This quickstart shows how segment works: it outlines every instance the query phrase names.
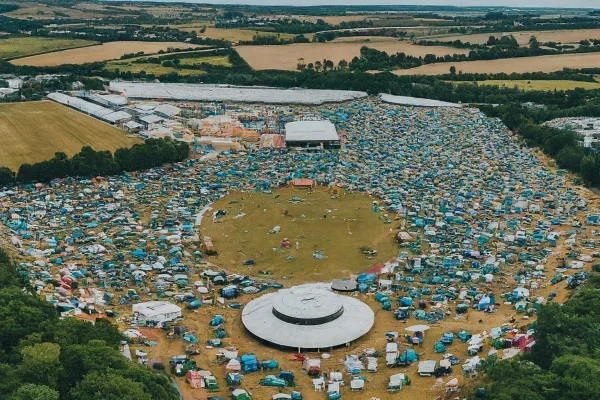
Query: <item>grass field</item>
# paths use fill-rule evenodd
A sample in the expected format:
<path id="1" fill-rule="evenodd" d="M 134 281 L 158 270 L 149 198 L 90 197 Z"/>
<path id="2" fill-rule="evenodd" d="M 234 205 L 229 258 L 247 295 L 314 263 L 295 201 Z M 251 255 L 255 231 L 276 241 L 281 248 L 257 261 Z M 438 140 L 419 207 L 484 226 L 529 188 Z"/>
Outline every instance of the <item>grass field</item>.
<path id="1" fill-rule="evenodd" d="M 600 64 L 600 53 L 588 53 L 586 54 L 565 54 L 545 56 L 516 58 L 484 61 L 469 61 L 454 63 L 441 63 L 425 65 L 420 67 L 410 69 L 396 70 L 393 72 L 399 75 L 433 75 L 448 74 L 451 66 L 455 66 L 456 70 L 465 73 L 515 73 L 538 72 L 553 72 L 568 68 L 580 69 L 581 68 L 597 68 Z"/>
<path id="2" fill-rule="evenodd" d="M 115 42 L 105 43 L 101 45 L 68 50 L 28 57 L 20 58 L 10 62 L 16 65 L 47 66 L 53 66 L 65 64 L 80 64 L 107 60 L 116 59 L 125 54 L 138 52 L 142 51 L 148 54 L 156 53 L 161 50 L 166 50 L 169 48 L 201 48 L 202 46 L 187 43 L 175 42 L 149 42 L 127 41 Z"/>
<path id="3" fill-rule="evenodd" d="M 594 89 L 600 89 L 600 83 L 588 82 L 582 82 L 567 80 L 487 80 L 476 82 L 480 85 L 493 85 L 510 88 L 515 87 L 525 91 L 540 90 L 544 91 L 565 90 L 572 90 L 576 88 L 582 88 L 587 90 Z"/>
<path id="4" fill-rule="evenodd" d="M 76 48 L 84 46 L 87 46 L 98 43 L 92 41 L 77 39 L 50 38 L 34 37 L 12 37 L 4 39 L 0 39 L 0 58 L 5 59 L 19 57 L 46 52 Z"/>
<path id="5" fill-rule="evenodd" d="M 389 225 L 384 224 L 378 213 L 372 212 L 372 198 L 362 194 L 343 194 L 337 199 L 331 199 L 330 193 L 322 188 L 309 193 L 303 190 L 288 188 L 277 191 L 273 194 L 245 193 L 234 194 L 213 204 L 213 210 L 227 210 L 230 214 L 213 223 L 208 212 L 200 227 L 201 234 L 211 236 L 218 255 L 209 259 L 226 269 L 242 273 L 256 274 L 258 270 L 271 270 L 275 279 L 287 279 L 288 283 L 293 283 L 341 278 L 367 270 L 373 264 L 395 258 L 399 252 Z M 378 250 L 378 256 L 368 260 L 359 250 L 363 245 Z M 285 237 L 291 241 L 291 248 L 272 250 L 280 247 Z M 243 260 L 254 259 L 257 264 L 250 268 L 242 265 Z M 313 252 L 323 250 L 324 259 L 318 260 L 313 257 Z M 268 234 L 275 225 L 282 227 L 279 234 Z M 303 200 L 296 204 L 288 202 L 294 196 Z M 286 209 L 291 216 L 283 215 Z M 244 217 L 236 217 L 245 212 Z M 286 260 L 291 255 L 294 260 Z"/>
<path id="6" fill-rule="evenodd" d="M 415 56 L 424 56 L 428 54 L 442 55 L 460 53 L 464 53 L 468 50 L 434 46 L 417 46 L 405 41 L 393 40 L 382 41 L 378 40 L 371 42 L 360 41 L 356 42 L 316 43 L 296 44 L 280 46 L 240 46 L 236 48 L 237 52 L 256 70 L 272 69 L 295 70 L 298 63 L 298 58 L 303 58 L 305 63 L 320 61 L 327 59 L 331 60 L 336 64 L 343 59 L 350 62 L 354 56 L 359 56 L 361 47 L 366 46 L 392 54 L 400 52 Z"/>
<path id="7" fill-rule="evenodd" d="M 97 150 L 109 150 L 113 151 L 121 147 L 129 147 L 141 141 L 126 136 L 125 132 L 69 108 L 50 101 L 37 102 L 0 104 L 0 140 L 2 144 L 2 157 L 0 165 L 7 166 L 16 171 L 21 164 L 39 162 L 53 157 L 55 152 L 62 151 L 70 156 L 80 151 L 82 147 L 88 145 Z"/>
<path id="8" fill-rule="evenodd" d="M 567 30 L 545 31 L 535 31 L 509 32 L 505 33 L 514 36 L 517 41 L 520 45 L 527 45 L 531 36 L 536 36 L 539 42 L 547 42 L 551 41 L 565 43 L 574 43 L 586 39 L 600 39 L 600 29 L 583 29 L 579 30 Z M 486 33 L 484 34 L 464 35 L 442 36 L 428 39 L 433 40 L 450 41 L 459 40 L 466 42 L 482 44 L 486 43 L 490 36 L 500 37 L 504 33 Z"/>
<path id="9" fill-rule="evenodd" d="M 153 74 L 157 76 L 168 74 L 172 72 L 176 72 L 181 75 L 200 75 L 206 73 L 201 70 L 180 68 L 166 67 L 159 64 L 147 63 L 133 63 L 132 60 L 114 60 L 107 63 L 104 69 L 111 70 L 119 69 L 122 72 L 128 72 L 137 73 L 144 71 L 148 74 Z M 194 64 L 209 63 L 214 65 L 231 66 L 228 56 L 195 57 L 189 56 L 191 57 L 181 58 L 181 64 Z"/>

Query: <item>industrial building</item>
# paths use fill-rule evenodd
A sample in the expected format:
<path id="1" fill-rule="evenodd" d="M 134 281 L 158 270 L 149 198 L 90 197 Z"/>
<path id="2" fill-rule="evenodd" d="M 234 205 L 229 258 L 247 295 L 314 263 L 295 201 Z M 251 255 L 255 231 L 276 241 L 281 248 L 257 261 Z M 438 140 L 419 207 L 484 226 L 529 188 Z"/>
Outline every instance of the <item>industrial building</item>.
<path id="1" fill-rule="evenodd" d="M 246 329 L 254 336 L 270 344 L 297 350 L 326 349 L 346 345 L 356 340 L 368 332 L 374 323 L 374 314 L 370 307 L 355 298 L 336 294 L 331 291 L 330 285 L 318 284 L 306 284 L 288 289 L 282 289 L 274 293 L 269 293 L 249 302 L 242 312 L 242 321 Z"/>
<path id="2" fill-rule="evenodd" d="M 339 149 L 341 145 L 339 137 L 334 124 L 329 121 L 323 120 L 317 121 L 296 121 L 285 124 L 285 141 L 286 147 L 308 148 L 321 149 Z"/>

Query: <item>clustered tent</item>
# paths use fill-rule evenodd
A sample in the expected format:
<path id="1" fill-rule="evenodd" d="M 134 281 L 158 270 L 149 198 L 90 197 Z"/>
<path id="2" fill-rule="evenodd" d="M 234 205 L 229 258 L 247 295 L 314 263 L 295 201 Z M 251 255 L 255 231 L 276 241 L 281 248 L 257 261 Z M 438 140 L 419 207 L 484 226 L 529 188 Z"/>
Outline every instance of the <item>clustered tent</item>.
<path id="1" fill-rule="evenodd" d="M 282 347 L 301 350 L 318 349 L 327 349 L 348 344 L 359 338 L 368 332 L 374 323 L 374 314 L 370 307 L 355 298 L 334 294 L 328 285 L 318 284 L 307 284 L 266 294 L 248 303 L 242 313 L 242 321 L 246 329 L 255 336 L 268 343 Z"/>

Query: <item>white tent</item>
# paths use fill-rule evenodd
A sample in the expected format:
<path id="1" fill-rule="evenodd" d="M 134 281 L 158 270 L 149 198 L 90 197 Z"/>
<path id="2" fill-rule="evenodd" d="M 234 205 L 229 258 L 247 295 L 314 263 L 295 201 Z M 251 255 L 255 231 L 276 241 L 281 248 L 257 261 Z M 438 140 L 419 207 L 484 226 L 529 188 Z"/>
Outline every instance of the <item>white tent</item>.
<path id="1" fill-rule="evenodd" d="M 412 332 L 424 332 L 430 329 L 430 326 L 426 325 L 415 325 L 405 328 L 407 331 Z"/>
<path id="2" fill-rule="evenodd" d="M 180 307 L 170 302 L 164 301 L 150 301 L 142 303 L 133 304 L 132 309 L 134 313 L 148 320 L 159 322 L 163 322 L 172 321 L 182 316 L 181 309 Z"/>

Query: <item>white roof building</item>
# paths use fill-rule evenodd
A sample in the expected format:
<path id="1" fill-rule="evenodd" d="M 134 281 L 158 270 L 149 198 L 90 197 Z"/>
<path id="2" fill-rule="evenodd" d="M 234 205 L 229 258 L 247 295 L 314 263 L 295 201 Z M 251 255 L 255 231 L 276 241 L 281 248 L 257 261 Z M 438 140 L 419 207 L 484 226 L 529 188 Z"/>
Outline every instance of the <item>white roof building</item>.
<path id="1" fill-rule="evenodd" d="M 119 107 L 127 105 L 128 101 L 126 97 L 114 94 L 99 94 L 95 93 L 89 95 L 89 99 L 98 103 L 104 105 L 115 107 Z"/>
<path id="2" fill-rule="evenodd" d="M 118 111 L 102 116 L 102 118 L 101 119 L 114 124 L 123 122 L 128 121 L 132 119 L 132 115 L 124 111 Z"/>
<path id="3" fill-rule="evenodd" d="M 167 118 L 178 115 L 181 111 L 181 109 L 175 106 L 168 104 L 161 104 L 154 108 L 154 112 Z"/>
<path id="4" fill-rule="evenodd" d="M 395 104 L 411 106 L 422 107 L 441 107 L 458 108 L 463 106 L 461 104 L 445 102 L 436 100 L 404 96 L 396 96 L 388 94 L 380 94 L 380 99 L 384 102 Z"/>
<path id="5" fill-rule="evenodd" d="M 19 78 L 13 78 L 11 79 L 7 79 L 6 81 L 8 85 L 8 88 L 13 89 L 18 89 L 22 88 L 23 84 L 23 80 Z"/>
<path id="6" fill-rule="evenodd" d="M 326 349 L 347 344 L 359 338 L 368 332 L 374 323 L 374 314 L 369 306 L 357 299 L 333 293 L 327 285 L 319 284 L 307 284 L 287 289 L 282 289 L 275 293 L 266 294 L 250 302 L 244 309 L 242 313 L 242 321 L 247 330 L 255 336 L 265 341 L 277 345 L 297 349 Z"/>
<path id="7" fill-rule="evenodd" d="M 150 301 L 148 302 L 133 304 L 132 311 L 147 320 L 150 320 L 158 322 L 165 322 L 172 321 L 182 316 L 180 307 L 170 302 L 164 301 Z"/>
<path id="8" fill-rule="evenodd" d="M 339 138 L 334 124 L 329 121 L 322 120 L 320 121 L 299 121 L 287 123 L 285 126 L 285 139 L 286 143 L 301 142 L 307 143 L 314 142 L 338 142 Z"/>
<path id="9" fill-rule="evenodd" d="M 366 92 L 334 90 L 302 89 L 298 88 L 284 89 L 269 87 L 239 86 L 200 84 L 164 83 L 134 82 L 110 81 L 110 90 L 114 92 L 123 93 L 130 98 L 199 101 L 226 101 L 275 104 L 321 104 L 331 102 L 341 102 L 369 96 Z"/>
<path id="10" fill-rule="evenodd" d="M 124 128 L 127 130 L 138 130 L 142 128 L 144 126 L 134 121 L 129 121 L 124 124 Z"/>

